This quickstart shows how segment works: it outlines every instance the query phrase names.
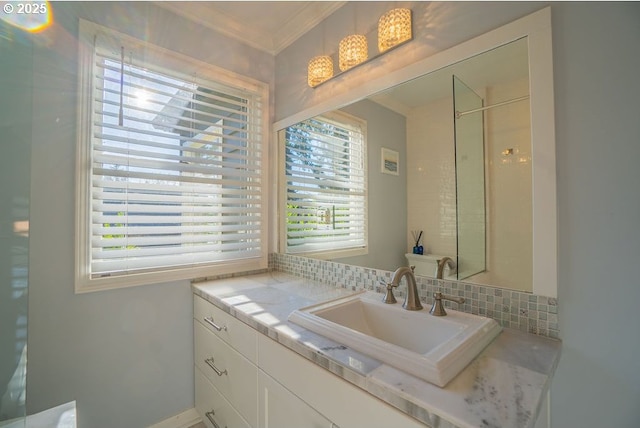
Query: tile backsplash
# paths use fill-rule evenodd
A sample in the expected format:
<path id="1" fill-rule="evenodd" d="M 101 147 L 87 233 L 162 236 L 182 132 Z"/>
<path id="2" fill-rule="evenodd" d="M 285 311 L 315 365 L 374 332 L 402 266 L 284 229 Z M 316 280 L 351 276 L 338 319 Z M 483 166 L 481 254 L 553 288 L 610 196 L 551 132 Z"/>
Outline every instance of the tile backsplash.
<path id="1" fill-rule="evenodd" d="M 492 318 L 506 328 L 511 328 L 546 337 L 559 338 L 557 299 L 523 292 L 462 282 L 436 279 L 416 276 L 421 301 L 429 307 L 433 302 L 432 294 L 438 291 L 448 295 L 464 297 L 466 302 L 460 305 L 447 301 L 444 302 L 445 307 Z M 269 257 L 269 267 L 274 270 L 283 272 L 334 286 L 356 290 L 367 290 L 384 293 L 386 283 L 390 282 L 393 272 L 291 255 L 272 253 Z M 393 291 L 399 302 L 404 299 L 406 288 L 402 286 Z"/>

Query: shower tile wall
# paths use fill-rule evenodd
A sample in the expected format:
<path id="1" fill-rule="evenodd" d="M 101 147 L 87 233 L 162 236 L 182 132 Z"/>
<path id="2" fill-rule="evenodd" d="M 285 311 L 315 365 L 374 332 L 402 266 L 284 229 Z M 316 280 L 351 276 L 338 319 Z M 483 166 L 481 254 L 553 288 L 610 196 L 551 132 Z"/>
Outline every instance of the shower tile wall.
<path id="1" fill-rule="evenodd" d="M 409 230 L 423 230 L 422 240 L 425 252 L 452 257 L 456 254 L 456 232 L 455 159 L 452 121 L 451 116 L 453 109 L 452 98 L 435 101 L 425 106 L 414 109 L 407 117 L 407 190 L 408 226 Z M 408 242 L 407 248 L 412 248 L 415 242 Z"/>
<path id="2" fill-rule="evenodd" d="M 487 195 L 489 210 L 489 219 L 487 264 L 490 277 L 486 279 L 487 283 L 496 283 L 522 290 L 532 290 L 533 265 L 532 186 L 530 114 L 529 101 L 521 101 L 501 107 L 488 110 L 486 114 L 487 136 L 485 146 L 489 169 L 488 178 L 489 182 Z M 517 98 L 529 93 L 528 79 L 522 80 L 487 88 L 486 101 L 489 105 L 502 101 Z"/>

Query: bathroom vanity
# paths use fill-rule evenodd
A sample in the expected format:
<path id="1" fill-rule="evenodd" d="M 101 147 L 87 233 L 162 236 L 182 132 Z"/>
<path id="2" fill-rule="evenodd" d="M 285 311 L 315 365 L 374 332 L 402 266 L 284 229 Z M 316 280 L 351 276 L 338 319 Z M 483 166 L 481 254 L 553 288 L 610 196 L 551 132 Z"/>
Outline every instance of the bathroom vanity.
<path id="1" fill-rule="evenodd" d="M 290 313 L 305 306 L 353 294 L 352 290 L 330 286 L 280 272 L 261 274 L 196 283 L 192 286 L 194 294 L 194 319 L 196 408 L 208 426 L 251 427 L 287 426 L 350 427 L 372 426 L 494 427 L 546 427 L 548 418 L 546 404 L 548 390 L 560 353 L 559 341 L 506 328 L 465 368 L 443 388 L 436 386 L 351 349 L 345 344 L 333 341 L 288 321 Z M 426 308 L 423 316 L 430 316 Z"/>
<path id="2" fill-rule="evenodd" d="M 197 294 L 194 299 L 195 371 L 196 409 L 209 426 L 248 427 L 266 427 L 305 426 L 322 427 L 345 426 L 375 426 L 382 421 L 387 425 L 399 425 L 407 427 L 418 427 L 422 424 L 387 405 L 380 403 L 377 399 L 332 375 L 321 367 L 305 359 L 251 327 L 239 321 Z M 364 413 L 356 409 L 368 409 Z"/>

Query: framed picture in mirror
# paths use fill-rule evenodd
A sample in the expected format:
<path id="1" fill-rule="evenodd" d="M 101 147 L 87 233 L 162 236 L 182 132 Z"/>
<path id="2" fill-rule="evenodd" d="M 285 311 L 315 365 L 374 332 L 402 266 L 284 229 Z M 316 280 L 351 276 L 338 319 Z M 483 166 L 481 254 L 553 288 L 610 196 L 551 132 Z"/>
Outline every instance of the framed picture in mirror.
<path id="1" fill-rule="evenodd" d="M 399 153 L 396 151 L 382 147 L 381 150 L 381 173 L 392 175 L 399 176 Z"/>

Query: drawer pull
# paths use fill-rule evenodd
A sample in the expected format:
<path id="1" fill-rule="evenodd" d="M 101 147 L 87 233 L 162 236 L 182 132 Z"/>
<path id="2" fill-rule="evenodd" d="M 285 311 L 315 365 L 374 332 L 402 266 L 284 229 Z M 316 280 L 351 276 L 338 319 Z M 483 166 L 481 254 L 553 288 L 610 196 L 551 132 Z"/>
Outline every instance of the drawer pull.
<path id="1" fill-rule="evenodd" d="M 206 322 L 218 331 L 226 331 L 227 329 L 226 325 L 221 327 L 215 323 L 212 317 L 205 317 L 204 320 Z"/>
<path id="2" fill-rule="evenodd" d="M 224 371 L 220 371 L 214 364 L 214 359 L 212 356 L 211 358 L 205 359 L 205 363 L 211 367 L 218 376 L 227 375 L 228 375 L 228 373 L 226 369 Z"/>
<path id="3" fill-rule="evenodd" d="M 206 412 L 205 414 L 206 416 L 213 425 L 216 428 L 220 428 L 213 418 L 213 417 L 215 414 L 214 410 L 209 411 L 211 412 Z M 225 428 L 227 428 L 226 426 L 225 424 Z"/>

